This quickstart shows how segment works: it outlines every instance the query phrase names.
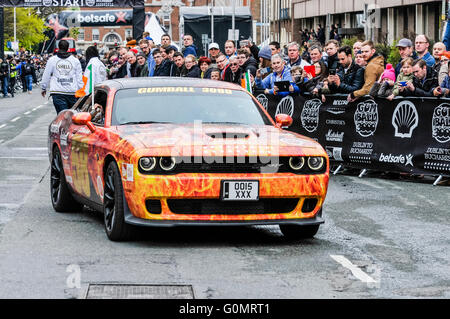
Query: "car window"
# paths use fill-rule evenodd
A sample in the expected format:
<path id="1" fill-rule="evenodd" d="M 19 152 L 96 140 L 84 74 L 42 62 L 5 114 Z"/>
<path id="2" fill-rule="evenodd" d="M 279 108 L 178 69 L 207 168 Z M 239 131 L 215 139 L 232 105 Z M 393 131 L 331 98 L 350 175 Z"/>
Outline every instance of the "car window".
<path id="1" fill-rule="evenodd" d="M 189 123 L 200 122 L 211 124 L 236 124 L 259 125 L 271 125 L 271 122 L 261 109 L 245 91 L 211 88 L 176 87 L 154 87 L 152 88 L 126 89 L 120 90 L 115 94 L 112 117 L 112 125 L 159 122 L 157 123 Z"/>
<path id="2" fill-rule="evenodd" d="M 105 125 L 104 124 L 105 117 L 105 113 L 107 98 L 107 92 L 106 92 L 102 90 L 97 90 L 96 92 L 95 90 L 94 100 L 94 104 L 92 107 L 92 100 L 90 100 L 91 103 L 89 111 L 91 114 L 91 121 L 95 124 L 101 126 Z"/>
<path id="3" fill-rule="evenodd" d="M 79 112 L 82 112 L 82 108 L 84 107 L 86 101 L 89 97 L 89 94 L 78 99 L 78 101 L 74 104 L 73 109 L 74 109 Z"/>

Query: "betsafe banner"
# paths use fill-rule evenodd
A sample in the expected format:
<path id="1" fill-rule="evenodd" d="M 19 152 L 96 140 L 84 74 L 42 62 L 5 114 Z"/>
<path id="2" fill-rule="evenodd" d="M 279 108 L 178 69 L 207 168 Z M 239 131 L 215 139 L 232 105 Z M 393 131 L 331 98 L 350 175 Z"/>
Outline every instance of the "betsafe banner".
<path id="1" fill-rule="evenodd" d="M 274 119 L 276 115 L 282 113 L 290 115 L 293 119 L 293 125 L 287 129 L 315 139 L 320 143 L 327 152 L 332 162 L 352 167 L 394 172 L 404 172 L 418 174 L 450 176 L 450 99 L 424 98 L 397 98 L 391 101 L 366 97 L 352 103 L 347 102 L 346 95 L 327 96 L 324 104 L 319 98 L 298 96 L 287 96 L 282 98 L 266 95 L 261 92 L 255 92 L 254 95 Z"/>
<path id="2" fill-rule="evenodd" d="M 127 7 L 144 6 L 144 0 L 0 0 L 0 7 L 91 7 L 95 8 L 104 7 Z"/>
<path id="3" fill-rule="evenodd" d="M 77 26 L 81 27 L 90 26 L 109 26 L 132 25 L 133 12 L 131 8 L 126 10 L 102 10 L 80 11 L 63 11 L 58 14 L 59 22 L 61 25 L 70 26 Z"/>

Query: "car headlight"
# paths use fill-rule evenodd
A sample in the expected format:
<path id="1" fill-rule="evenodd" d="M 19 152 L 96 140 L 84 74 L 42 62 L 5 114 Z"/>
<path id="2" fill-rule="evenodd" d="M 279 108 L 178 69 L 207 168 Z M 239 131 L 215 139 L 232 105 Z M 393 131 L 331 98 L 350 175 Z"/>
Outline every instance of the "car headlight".
<path id="1" fill-rule="evenodd" d="M 323 168 L 325 162 L 323 157 L 309 157 L 308 160 L 308 165 L 311 170 L 316 171 L 321 170 L 319 169 Z"/>
<path id="2" fill-rule="evenodd" d="M 305 163 L 305 158 L 303 157 L 290 157 L 289 162 L 289 164 L 290 168 L 296 171 L 302 169 Z"/>
<path id="3" fill-rule="evenodd" d="M 143 157 L 139 159 L 139 166 L 143 171 L 147 172 L 152 171 L 155 167 L 157 162 L 155 158 L 156 157 Z"/>
<path id="4" fill-rule="evenodd" d="M 174 169 L 176 165 L 176 159 L 173 157 L 161 157 L 159 161 L 159 164 L 162 170 L 163 169 L 165 171 L 170 171 Z"/>

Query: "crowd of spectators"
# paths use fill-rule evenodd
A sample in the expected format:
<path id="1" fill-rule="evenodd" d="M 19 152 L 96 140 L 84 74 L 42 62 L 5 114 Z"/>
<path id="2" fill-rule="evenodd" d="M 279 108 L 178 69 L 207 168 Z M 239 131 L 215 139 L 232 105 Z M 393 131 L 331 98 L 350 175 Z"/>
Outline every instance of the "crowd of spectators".
<path id="1" fill-rule="evenodd" d="M 443 43 L 438 42 L 430 49 L 430 40 L 424 35 L 418 35 L 413 43 L 410 39 L 401 39 L 397 45 L 401 59 L 395 66 L 388 63 L 383 55 L 378 52 L 372 41 L 356 41 L 353 46 L 341 46 L 339 37 L 335 33 L 337 26 L 331 30 L 329 41 L 325 42 L 325 30 L 319 25 L 317 30 L 301 30 L 302 44 L 294 42 L 287 44 L 283 50 L 278 42 L 272 42 L 267 46 L 260 48 L 250 41 L 241 41 L 239 49 L 235 41 L 227 40 L 223 45 L 223 51 L 218 43 L 210 43 L 207 56 L 198 56 L 198 50 L 191 35 L 184 35 L 182 51 L 172 44 L 169 34 L 162 35 L 161 45 L 156 45 L 149 35 L 144 34 L 143 38 L 134 45 L 128 45 L 106 53 L 104 62 L 107 66 L 108 78 L 159 76 L 170 76 L 204 78 L 240 84 L 245 74 L 249 73 L 253 90 L 264 90 L 266 94 L 283 96 L 292 93 L 307 93 L 326 101 L 326 94 L 346 94 L 348 101 L 352 102 L 366 95 L 392 100 L 397 96 L 450 96 L 450 83 L 448 63 L 450 58 Z M 282 90 L 277 86 L 277 82 L 289 82 L 289 86 Z"/>

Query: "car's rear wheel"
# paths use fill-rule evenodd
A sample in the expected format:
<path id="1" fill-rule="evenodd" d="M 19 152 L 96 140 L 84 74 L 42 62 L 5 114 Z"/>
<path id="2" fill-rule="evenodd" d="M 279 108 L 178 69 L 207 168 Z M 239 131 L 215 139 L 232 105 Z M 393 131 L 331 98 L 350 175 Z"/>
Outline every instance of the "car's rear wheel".
<path id="1" fill-rule="evenodd" d="M 105 177 L 104 198 L 104 206 L 103 204 L 105 231 L 109 239 L 113 241 L 121 241 L 129 239 L 131 236 L 132 230 L 132 226 L 125 223 L 124 216 L 123 189 L 120 172 L 115 162 L 110 162 L 107 168 Z"/>
<path id="2" fill-rule="evenodd" d="M 77 202 L 72 196 L 69 190 L 66 180 L 62 164 L 61 154 L 56 147 L 53 152 L 51 164 L 50 191 L 52 203 L 53 208 L 58 212 L 63 212 L 78 211 L 82 209 L 83 205 Z"/>
<path id="3" fill-rule="evenodd" d="M 295 240 L 312 238 L 316 235 L 319 229 L 320 225 L 291 225 L 287 224 L 287 225 L 282 224 L 284 225 L 279 225 L 281 231 L 286 238 L 289 239 Z"/>

